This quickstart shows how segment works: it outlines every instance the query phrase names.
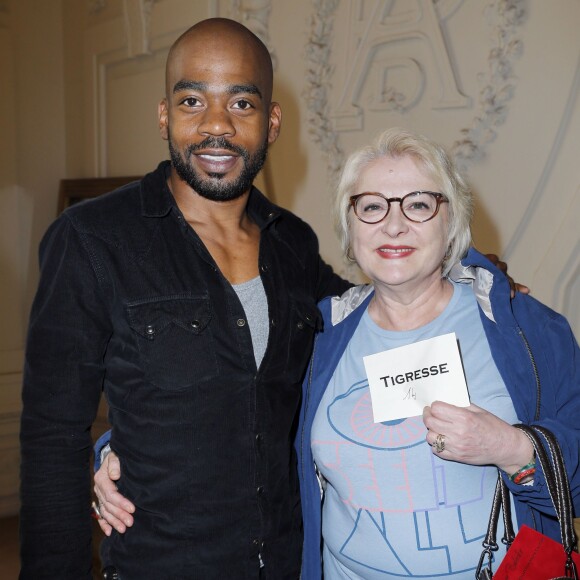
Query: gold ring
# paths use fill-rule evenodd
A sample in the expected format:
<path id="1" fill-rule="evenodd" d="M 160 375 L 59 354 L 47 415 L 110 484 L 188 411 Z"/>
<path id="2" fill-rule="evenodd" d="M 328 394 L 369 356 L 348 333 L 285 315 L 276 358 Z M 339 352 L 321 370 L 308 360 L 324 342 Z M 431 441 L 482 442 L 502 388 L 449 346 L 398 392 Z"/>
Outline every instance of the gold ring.
<path id="1" fill-rule="evenodd" d="M 434 444 L 436 452 L 438 453 L 442 453 L 445 449 L 445 435 L 439 434 L 438 434 Z"/>

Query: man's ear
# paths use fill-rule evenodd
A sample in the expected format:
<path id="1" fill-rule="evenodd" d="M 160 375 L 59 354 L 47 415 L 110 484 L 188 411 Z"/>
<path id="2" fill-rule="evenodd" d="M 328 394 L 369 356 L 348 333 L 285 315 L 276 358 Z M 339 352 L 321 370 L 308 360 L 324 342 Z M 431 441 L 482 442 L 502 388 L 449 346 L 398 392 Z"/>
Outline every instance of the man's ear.
<path id="1" fill-rule="evenodd" d="M 270 106 L 269 124 L 268 135 L 268 143 L 270 145 L 276 141 L 280 133 L 282 112 L 279 103 L 273 102 Z"/>
<path id="2" fill-rule="evenodd" d="M 168 118 L 169 114 L 168 109 L 167 99 L 165 98 L 159 103 L 158 107 L 159 129 L 162 139 L 167 140 L 169 139 L 169 135 Z"/>

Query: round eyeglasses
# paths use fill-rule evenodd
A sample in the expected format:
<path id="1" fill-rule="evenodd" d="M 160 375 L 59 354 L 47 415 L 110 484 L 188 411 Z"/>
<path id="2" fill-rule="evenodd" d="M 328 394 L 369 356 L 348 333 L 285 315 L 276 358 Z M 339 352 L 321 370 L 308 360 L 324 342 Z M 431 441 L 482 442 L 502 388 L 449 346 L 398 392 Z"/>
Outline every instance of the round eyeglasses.
<path id="1" fill-rule="evenodd" d="M 414 191 L 402 197 L 386 198 L 383 194 L 367 192 L 351 196 L 349 200 L 356 216 L 361 221 L 368 224 L 375 224 L 383 220 L 388 214 L 392 202 L 399 202 L 402 213 L 409 221 L 416 223 L 423 223 L 430 220 L 436 216 L 442 203 L 448 203 L 447 199 L 441 193 L 426 191 Z"/>

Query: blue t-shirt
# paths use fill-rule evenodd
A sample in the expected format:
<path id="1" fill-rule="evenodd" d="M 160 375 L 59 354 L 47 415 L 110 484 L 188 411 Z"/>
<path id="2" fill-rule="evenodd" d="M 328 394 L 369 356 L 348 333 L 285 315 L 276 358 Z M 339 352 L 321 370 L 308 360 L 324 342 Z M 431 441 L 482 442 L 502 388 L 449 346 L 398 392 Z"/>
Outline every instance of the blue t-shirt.
<path id="1" fill-rule="evenodd" d="M 454 284 L 454 293 L 445 310 L 434 320 L 421 328 L 406 332 L 387 331 L 377 326 L 365 312 L 341 359 L 318 408 L 313 425 L 311 442 L 316 466 L 326 481 L 322 518 L 324 576 L 326 580 L 342 579 L 435 578 L 472 578 L 481 553 L 497 477 L 497 468 L 490 466 L 472 466 L 444 460 L 433 454 L 425 439 L 427 431 L 421 416 L 374 424 L 369 390 L 363 360 L 365 356 L 455 331 L 459 343 L 471 402 L 493 413 L 511 424 L 518 420 L 509 395 L 492 358 L 473 293 L 468 285 Z M 495 561 L 500 562 L 506 550 L 501 546 Z M 501 522 L 498 537 L 504 533 Z"/>

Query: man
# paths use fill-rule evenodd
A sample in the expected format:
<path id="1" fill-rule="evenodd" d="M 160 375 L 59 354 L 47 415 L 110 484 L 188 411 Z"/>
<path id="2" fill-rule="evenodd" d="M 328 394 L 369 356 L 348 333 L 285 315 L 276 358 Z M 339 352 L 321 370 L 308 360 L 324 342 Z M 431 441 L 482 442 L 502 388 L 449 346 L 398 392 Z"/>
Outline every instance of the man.
<path id="1" fill-rule="evenodd" d="M 123 535 L 113 534 L 103 542 L 102 561 L 123 580 L 155 578 L 298 578 L 300 568 L 301 516 L 292 439 L 301 383 L 319 318 L 316 302 L 326 295 L 340 293 L 348 286 L 319 257 L 316 235 L 300 219 L 272 204 L 251 185 L 280 129 L 281 110 L 272 100 L 272 65 L 267 49 L 249 30 L 232 20 L 210 19 L 193 26 L 176 41 L 167 58 L 166 95 L 159 107 L 160 133 L 169 142 L 170 158 L 142 180 L 90 202 L 71 207 L 51 226 L 41 245 L 41 279 L 31 315 L 25 369 L 22 424 L 21 579 L 91 579 L 90 473 L 91 429 L 102 388 L 106 393 L 113 427 L 111 443 L 124 465 L 119 490 L 138 506 L 139 521 Z"/>

